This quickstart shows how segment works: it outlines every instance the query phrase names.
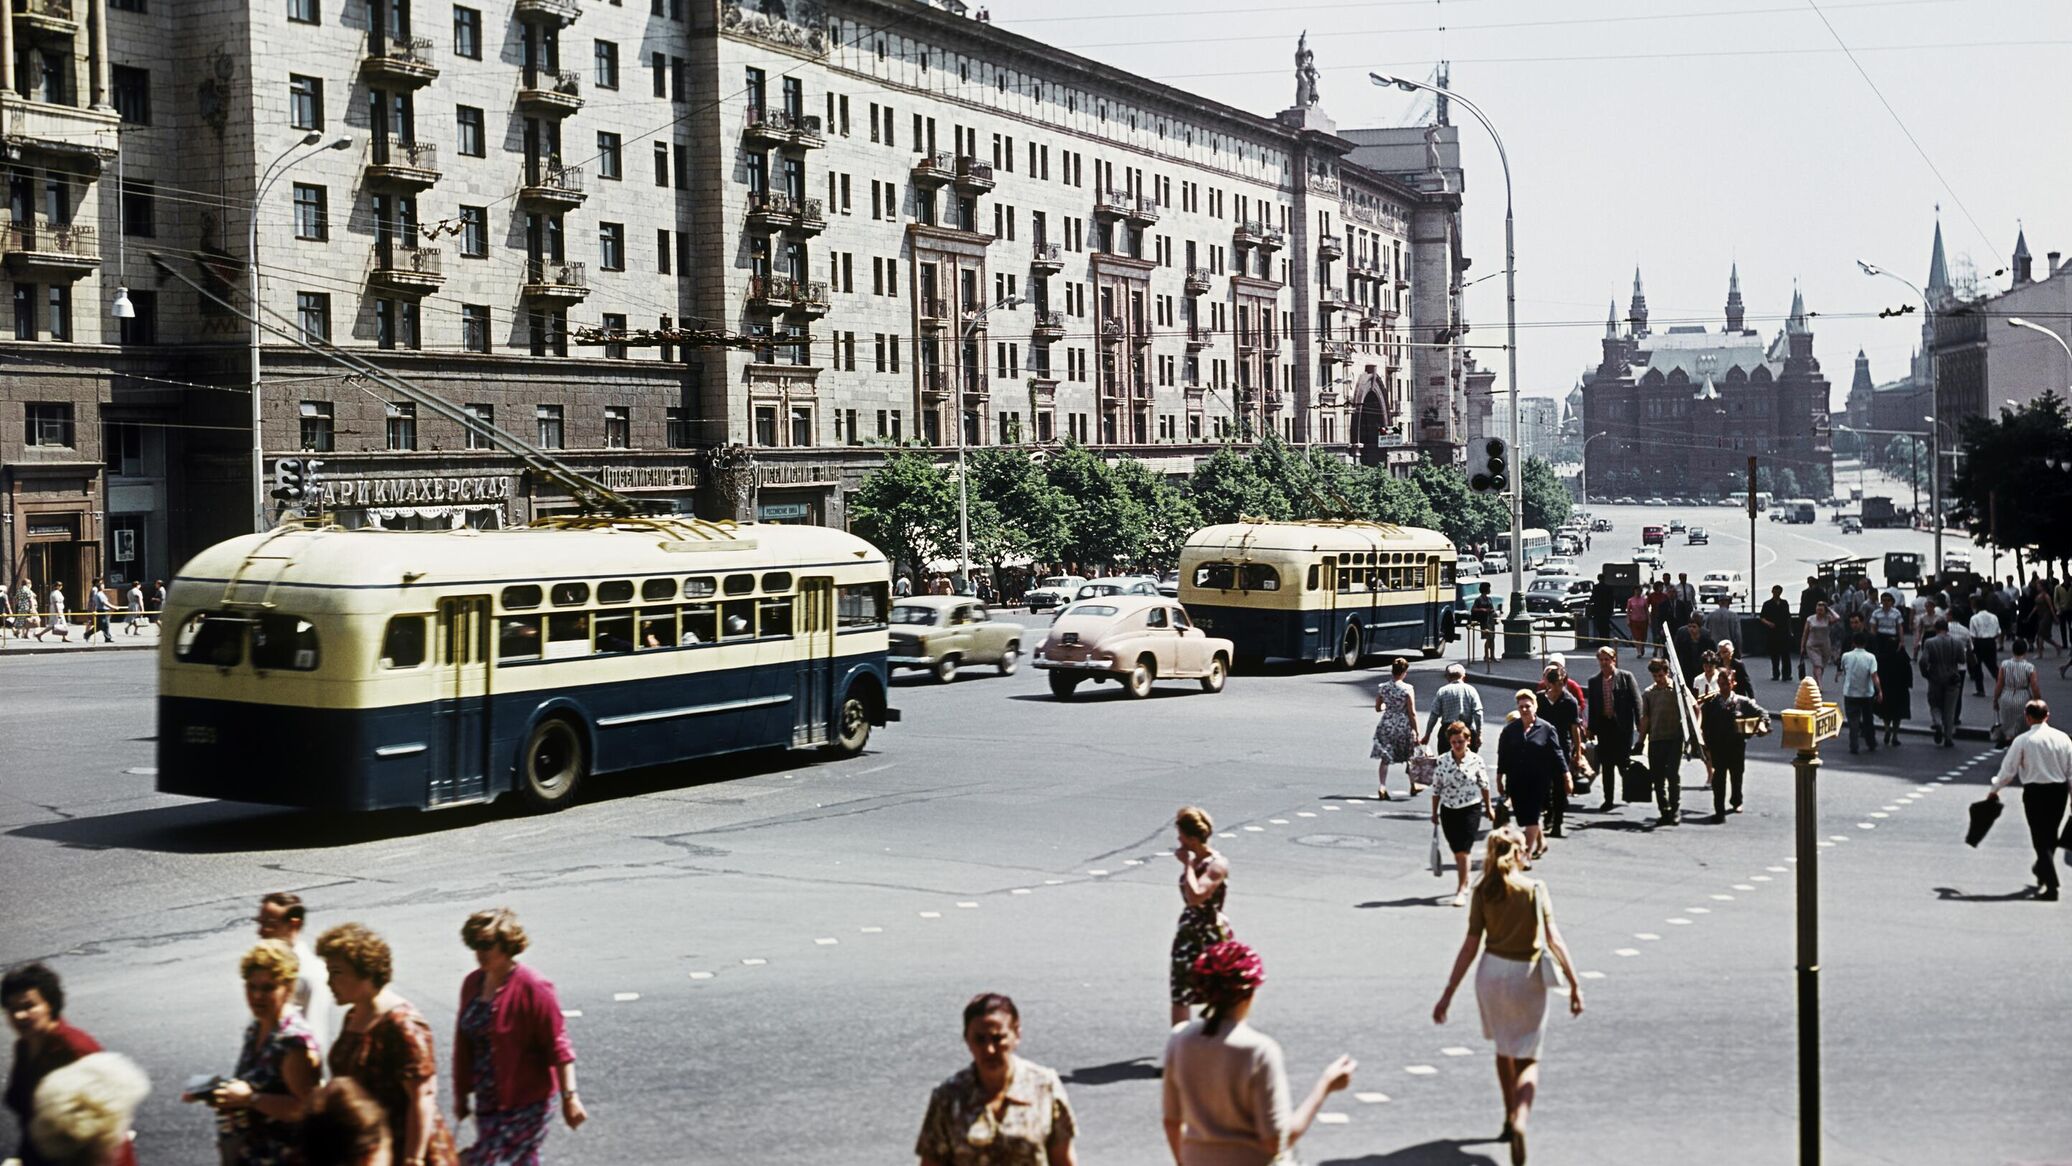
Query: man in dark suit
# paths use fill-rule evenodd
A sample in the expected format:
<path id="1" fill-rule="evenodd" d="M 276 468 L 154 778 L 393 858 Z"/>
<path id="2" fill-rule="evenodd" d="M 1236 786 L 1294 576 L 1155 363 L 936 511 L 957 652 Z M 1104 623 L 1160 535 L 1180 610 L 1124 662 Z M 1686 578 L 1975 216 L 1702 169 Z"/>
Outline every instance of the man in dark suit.
<path id="1" fill-rule="evenodd" d="M 1687 686 L 1693 681 L 1702 669 L 1702 658 L 1705 652 L 1712 649 L 1712 641 L 1706 634 L 1702 622 L 1693 615 L 1677 628 L 1674 637 L 1675 660 Z"/>
<path id="2" fill-rule="evenodd" d="M 1616 805 L 1615 778 L 1634 769 L 1633 751 L 1640 717 L 1638 684 L 1632 673 L 1617 667 L 1617 649 L 1608 645 L 1597 651 L 1598 673 L 1591 677 L 1586 687 L 1588 715 L 1587 734 L 1596 745 L 1596 757 L 1603 793 L 1601 811 L 1611 811 Z"/>

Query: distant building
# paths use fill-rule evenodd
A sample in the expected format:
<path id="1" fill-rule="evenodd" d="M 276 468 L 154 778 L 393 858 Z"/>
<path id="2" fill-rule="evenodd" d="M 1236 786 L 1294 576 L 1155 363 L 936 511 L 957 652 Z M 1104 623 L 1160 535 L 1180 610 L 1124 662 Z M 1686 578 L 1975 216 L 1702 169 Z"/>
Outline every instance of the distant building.
<path id="1" fill-rule="evenodd" d="M 1552 460 L 1558 435 L 1561 401 L 1555 397 L 1537 396 L 1521 396 L 1519 403 L 1520 408 L 1519 451 L 1521 456 Z"/>
<path id="2" fill-rule="evenodd" d="M 2009 326 L 2008 319 L 2023 318 L 2072 341 L 2072 270 L 2055 250 L 2049 253 L 2043 278 L 2035 278 L 2025 234 L 2018 230 L 2007 291 L 1965 293 L 1945 281 L 1929 288 L 1935 307 L 1933 355 L 1937 380 L 1937 416 L 1955 428 L 1966 418 L 1996 415 L 2005 403 L 2025 405 L 2049 389 L 2064 398 L 2072 384 L 2072 361 L 2064 347 L 2031 329 Z M 1936 258 L 1942 257 L 1938 225 Z"/>

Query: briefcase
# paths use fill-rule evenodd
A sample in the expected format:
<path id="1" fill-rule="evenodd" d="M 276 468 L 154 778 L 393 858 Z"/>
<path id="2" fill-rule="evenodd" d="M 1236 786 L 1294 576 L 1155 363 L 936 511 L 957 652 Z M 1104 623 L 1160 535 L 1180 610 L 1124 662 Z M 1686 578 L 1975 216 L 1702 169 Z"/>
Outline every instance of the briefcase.
<path id="1" fill-rule="evenodd" d="M 1628 803 L 1646 803 L 1653 800 L 1652 780 L 1646 764 L 1637 757 L 1621 768 L 1620 793 L 1621 800 Z"/>
<path id="2" fill-rule="evenodd" d="M 1969 808 L 1969 825 L 1964 839 L 1968 846 L 1976 848 L 1987 834 L 2003 810 L 2003 805 L 1998 798 L 1987 798 L 1974 803 Z"/>

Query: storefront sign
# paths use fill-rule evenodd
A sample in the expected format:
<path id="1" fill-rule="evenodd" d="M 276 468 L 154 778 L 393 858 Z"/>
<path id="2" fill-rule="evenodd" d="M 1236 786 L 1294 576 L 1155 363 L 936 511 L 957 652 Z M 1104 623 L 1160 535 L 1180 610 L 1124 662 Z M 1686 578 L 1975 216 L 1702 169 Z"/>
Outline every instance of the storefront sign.
<path id="1" fill-rule="evenodd" d="M 384 506 L 507 501 L 511 496 L 511 479 L 507 476 L 475 476 L 471 477 L 387 478 L 347 480 L 321 479 L 323 509 L 333 509 Z"/>
<path id="2" fill-rule="evenodd" d="M 778 503 L 759 505 L 757 512 L 759 521 L 794 521 L 806 519 L 810 513 L 810 507 L 804 503 Z"/>
<path id="3" fill-rule="evenodd" d="M 75 528 L 68 523 L 33 523 L 28 527 L 27 536 L 33 538 L 71 538 L 75 536 Z"/>
<path id="4" fill-rule="evenodd" d="M 599 483 L 611 490 L 656 489 L 689 489 L 697 485 L 695 472 L 688 466 L 607 466 L 591 472 Z"/>
<path id="5" fill-rule="evenodd" d="M 835 466 L 829 463 L 764 461 L 758 463 L 759 477 L 763 484 L 800 484 L 834 482 L 839 480 L 839 473 Z"/>

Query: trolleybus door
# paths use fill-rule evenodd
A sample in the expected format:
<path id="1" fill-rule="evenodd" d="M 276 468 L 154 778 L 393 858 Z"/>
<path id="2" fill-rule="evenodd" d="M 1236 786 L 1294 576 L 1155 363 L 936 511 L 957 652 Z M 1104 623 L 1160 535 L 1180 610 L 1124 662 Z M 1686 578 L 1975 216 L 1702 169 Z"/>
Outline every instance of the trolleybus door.
<path id="1" fill-rule="evenodd" d="M 1421 647 L 1444 649 L 1442 621 L 1443 605 L 1447 600 L 1442 596 L 1446 589 L 1441 586 L 1441 559 L 1436 556 L 1427 556 L 1424 560 L 1424 601 L 1422 605 L 1425 626 L 1424 639 Z"/>
<path id="2" fill-rule="evenodd" d="M 434 806 L 485 798 L 491 737 L 490 694 L 490 599 L 487 595 L 444 598 L 439 605 L 439 676 L 434 712 L 435 755 L 427 804 Z"/>
<path id="3" fill-rule="evenodd" d="M 795 607 L 795 643 L 798 654 L 795 673 L 793 747 L 826 744 L 833 707 L 833 660 L 835 640 L 835 617 L 832 579 L 827 577 L 800 578 Z"/>

